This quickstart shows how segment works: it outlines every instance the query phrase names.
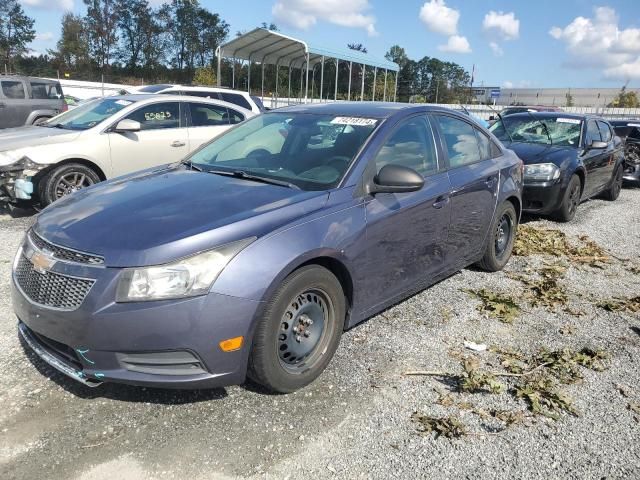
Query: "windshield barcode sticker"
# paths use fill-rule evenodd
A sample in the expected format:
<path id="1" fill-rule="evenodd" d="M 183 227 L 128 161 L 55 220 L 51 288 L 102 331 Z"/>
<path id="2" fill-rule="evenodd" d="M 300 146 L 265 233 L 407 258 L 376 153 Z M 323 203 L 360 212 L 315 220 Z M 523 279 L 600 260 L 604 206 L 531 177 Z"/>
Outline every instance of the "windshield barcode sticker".
<path id="1" fill-rule="evenodd" d="M 640 127 L 640 123 L 628 123 L 627 126 L 632 127 Z"/>
<path id="2" fill-rule="evenodd" d="M 119 105 L 126 106 L 128 106 L 132 104 L 133 102 L 125 100 L 117 100 L 115 103 Z"/>
<path id="3" fill-rule="evenodd" d="M 357 117 L 336 117 L 329 123 L 334 124 L 342 125 L 361 126 L 372 126 L 376 125 L 377 121 L 376 119 Z"/>
<path id="4" fill-rule="evenodd" d="M 565 118 L 560 117 L 556 119 L 557 124 L 558 123 L 563 123 L 576 124 L 580 124 L 581 121 L 579 119 Z"/>

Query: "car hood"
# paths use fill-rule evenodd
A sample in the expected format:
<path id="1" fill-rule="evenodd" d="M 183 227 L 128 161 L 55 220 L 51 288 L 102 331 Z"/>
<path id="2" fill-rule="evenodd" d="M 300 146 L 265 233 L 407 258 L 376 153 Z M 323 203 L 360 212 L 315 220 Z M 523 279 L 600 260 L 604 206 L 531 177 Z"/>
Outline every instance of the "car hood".
<path id="1" fill-rule="evenodd" d="M 35 126 L 27 126 L 0 130 L 0 151 L 15 150 L 30 147 L 68 142 L 73 140 L 79 136 L 81 132 L 56 128 L 52 128 Z"/>
<path id="2" fill-rule="evenodd" d="M 126 267 L 161 264 L 233 241 L 250 237 L 260 237 L 295 219 L 320 208 L 327 202 L 328 192 L 308 192 L 230 177 L 189 170 L 182 166 L 170 166 L 159 169 L 148 170 L 100 184 L 59 200 L 48 207 L 40 214 L 34 227 L 37 233 L 50 242 L 84 252 L 103 255 L 107 266 Z"/>
<path id="3" fill-rule="evenodd" d="M 518 157 L 526 164 L 543 163 L 554 163 L 560 166 L 569 157 L 575 157 L 578 153 L 578 149 L 572 147 L 547 145 L 531 143 L 515 142 L 510 143 L 508 141 L 505 146 L 515 152 Z"/>

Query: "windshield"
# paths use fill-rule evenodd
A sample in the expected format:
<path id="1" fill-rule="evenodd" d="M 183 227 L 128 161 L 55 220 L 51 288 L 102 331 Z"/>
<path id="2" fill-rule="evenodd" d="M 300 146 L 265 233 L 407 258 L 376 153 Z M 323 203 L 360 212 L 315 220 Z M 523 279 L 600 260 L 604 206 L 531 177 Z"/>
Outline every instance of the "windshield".
<path id="1" fill-rule="evenodd" d="M 270 113 L 253 118 L 224 134 L 194 153 L 186 160 L 205 171 L 243 172 L 249 175 L 288 182 L 304 190 L 324 190 L 336 186 L 342 178 L 361 147 L 377 126 L 379 120 L 369 118 L 293 113 Z"/>
<path id="2" fill-rule="evenodd" d="M 104 98 L 91 101 L 87 103 L 81 104 L 77 107 L 53 118 L 42 124 L 42 126 L 68 129 L 73 130 L 86 130 L 93 127 L 116 113 L 126 107 L 134 103 L 133 101 L 113 98 Z"/>
<path id="3" fill-rule="evenodd" d="M 552 144 L 558 146 L 567 146 L 578 147 L 580 141 L 582 121 L 574 118 L 552 117 L 536 118 L 532 116 L 527 116 L 521 115 L 515 116 L 511 115 L 503 118 L 490 127 L 490 131 L 503 142 L 518 142 L 544 144 Z"/>

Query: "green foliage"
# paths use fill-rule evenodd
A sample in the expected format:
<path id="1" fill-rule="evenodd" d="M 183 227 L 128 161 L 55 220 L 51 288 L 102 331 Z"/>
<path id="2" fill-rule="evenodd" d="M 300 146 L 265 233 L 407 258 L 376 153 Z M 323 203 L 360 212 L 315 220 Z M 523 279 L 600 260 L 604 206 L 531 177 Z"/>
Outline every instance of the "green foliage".
<path id="1" fill-rule="evenodd" d="M 597 306 L 605 310 L 612 312 L 629 312 L 636 313 L 640 312 L 640 296 L 630 298 L 626 299 L 622 298 L 614 298 L 598 302 Z"/>
<path id="2" fill-rule="evenodd" d="M 565 392 L 561 391 L 551 377 L 545 376 L 537 376 L 532 378 L 528 378 L 522 385 L 517 385 L 515 388 L 516 397 L 526 399 L 531 411 L 535 414 L 545 416 L 554 420 L 559 419 L 559 413 L 563 411 L 578 417 L 578 413 L 573 405 L 573 401 Z"/>
<path id="3" fill-rule="evenodd" d="M 488 372 L 480 370 L 478 360 L 472 357 L 464 358 L 463 364 L 464 374 L 459 380 L 458 385 L 461 391 L 470 393 L 487 392 L 495 394 L 499 394 L 505 391 L 505 385 L 501 382 L 492 374 Z"/>
<path id="4" fill-rule="evenodd" d="M 423 435 L 433 434 L 437 438 L 441 436 L 448 438 L 460 438 L 468 433 L 463 423 L 456 417 L 446 417 L 438 418 L 427 416 L 416 412 L 411 416 L 412 420 L 418 424 L 418 432 Z"/>
<path id="5" fill-rule="evenodd" d="M 487 314 L 492 317 L 496 318 L 505 323 L 512 323 L 519 314 L 520 312 L 520 308 L 513 298 L 509 296 L 493 292 L 486 289 L 482 289 L 478 290 L 467 290 L 467 293 L 474 295 L 480 299 L 482 303 L 477 308 L 477 310 Z"/>
<path id="6" fill-rule="evenodd" d="M 14 65 L 16 57 L 26 54 L 29 50 L 27 46 L 35 37 L 34 20 L 26 15 L 20 3 L 16 0 L 0 0 L 0 60 L 10 67 Z"/>
<path id="7" fill-rule="evenodd" d="M 608 107 L 619 108 L 636 108 L 640 107 L 640 101 L 637 96 L 636 92 L 631 91 L 627 91 L 625 84 L 621 89 L 620 93 L 608 104 Z"/>
<path id="8" fill-rule="evenodd" d="M 565 106 L 568 107 L 573 107 L 574 105 L 574 100 L 572 95 L 569 90 L 569 92 L 566 93 L 565 98 Z"/>
<path id="9" fill-rule="evenodd" d="M 216 75 L 212 67 L 201 67 L 196 69 L 193 81 L 193 85 L 206 86 L 212 86 L 216 84 Z"/>

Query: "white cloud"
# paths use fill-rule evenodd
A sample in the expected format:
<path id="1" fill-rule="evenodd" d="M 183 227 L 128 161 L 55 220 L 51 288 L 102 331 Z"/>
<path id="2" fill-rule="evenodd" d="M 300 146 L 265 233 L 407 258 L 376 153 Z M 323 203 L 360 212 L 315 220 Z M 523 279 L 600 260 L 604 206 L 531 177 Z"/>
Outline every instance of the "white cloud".
<path id="1" fill-rule="evenodd" d="M 324 21 L 345 27 L 364 28 L 370 36 L 378 35 L 375 26 L 376 18 L 367 13 L 370 9 L 369 0 L 324 0 L 320 1 L 308 0 L 278 0 L 272 7 L 272 15 L 276 21 L 294 28 L 305 30 L 309 29 L 319 21 Z"/>
<path id="2" fill-rule="evenodd" d="M 54 36 L 52 32 L 44 32 L 40 33 L 37 33 L 35 37 L 36 42 L 37 41 L 49 41 L 53 40 Z"/>
<path id="3" fill-rule="evenodd" d="M 527 80 L 520 80 L 517 84 L 511 81 L 507 81 L 502 82 L 502 88 L 510 89 L 515 88 L 528 88 L 532 86 L 532 82 Z"/>
<path id="4" fill-rule="evenodd" d="M 607 7 L 596 7 L 592 19 L 580 16 L 564 27 L 554 27 L 548 32 L 552 37 L 565 43 L 566 49 L 571 58 L 565 64 L 573 68 L 597 68 L 602 69 L 604 77 L 609 79 L 626 81 L 638 77 L 637 72 L 640 65 L 640 30 L 633 28 L 619 29 L 619 18 L 614 9 Z"/>
<path id="5" fill-rule="evenodd" d="M 438 49 L 443 52 L 456 53 L 471 53 L 470 45 L 466 37 L 457 35 L 453 35 L 448 38 L 447 44 L 438 46 Z"/>
<path id="6" fill-rule="evenodd" d="M 494 35 L 503 40 L 516 40 L 519 36 L 519 31 L 520 21 L 515 16 L 514 12 L 507 13 L 491 11 L 485 15 L 483 22 L 483 30 L 489 34 Z"/>
<path id="7" fill-rule="evenodd" d="M 58 10 L 69 11 L 74 8 L 74 0 L 19 0 L 22 5 L 36 9 L 53 10 Z"/>
<path id="8" fill-rule="evenodd" d="M 500 45 L 493 41 L 489 43 L 489 45 L 495 56 L 503 56 L 504 52 Z"/>
<path id="9" fill-rule="evenodd" d="M 444 0 L 431 0 L 424 3 L 420 10 L 419 17 L 421 21 L 425 24 L 430 31 L 440 34 L 450 36 L 457 34 L 457 25 L 461 13 L 457 10 L 446 6 Z"/>
<path id="10" fill-rule="evenodd" d="M 510 89 L 515 87 L 514 86 L 513 82 L 509 81 L 504 81 L 502 85 L 503 89 L 504 88 Z"/>

